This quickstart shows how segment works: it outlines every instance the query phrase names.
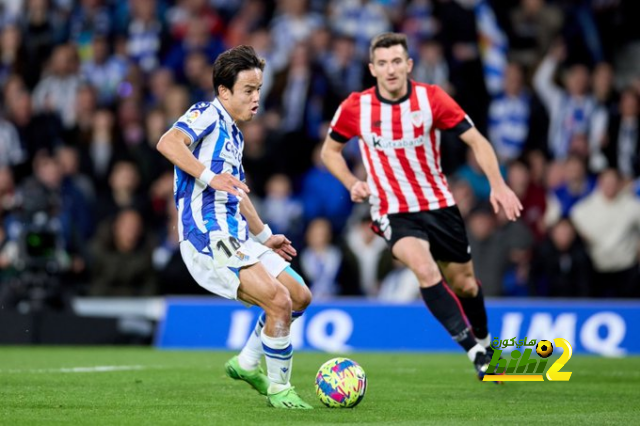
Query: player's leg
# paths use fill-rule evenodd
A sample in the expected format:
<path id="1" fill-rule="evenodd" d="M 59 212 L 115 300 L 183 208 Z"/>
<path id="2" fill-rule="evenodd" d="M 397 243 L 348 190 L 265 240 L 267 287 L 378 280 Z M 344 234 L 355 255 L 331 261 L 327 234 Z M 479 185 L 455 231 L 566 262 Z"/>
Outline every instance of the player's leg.
<path id="1" fill-rule="evenodd" d="M 447 330 L 455 341 L 459 343 L 468 354 L 471 360 L 475 359 L 476 353 L 483 352 L 473 337 L 468 328 L 461 310 L 456 299 L 444 284 L 437 264 L 431 255 L 429 241 L 415 237 L 405 237 L 395 243 L 392 250 L 394 255 L 412 270 L 418 279 L 421 293 L 426 305 L 432 313 Z"/>
<path id="2" fill-rule="evenodd" d="M 460 302 L 465 314 L 471 325 L 473 333 L 479 343 L 489 351 L 490 348 L 491 338 L 488 328 L 488 322 L 483 293 L 482 288 L 474 275 L 472 260 L 464 263 L 446 262 L 438 262 L 440 268 L 447 282 L 458 298 Z"/>
<path id="3" fill-rule="evenodd" d="M 292 365 L 293 349 L 291 343 L 290 329 L 292 308 L 292 304 L 289 292 L 286 287 L 268 273 L 262 264 L 258 263 L 240 270 L 239 274 L 240 284 L 237 295 L 240 300 L 259 306 L 263 309 L 266 315 L 264 326 L 261 333 L 261 339 L 266 357 L 267 370 L 270 383 L 268 391 L 268 401 L 271 406 L 282 408 L 313 408 L 298 397 L 290 383 Z"/>
<path id="4" fill-rule="evenodd" d="M 253 330 L 239 355 L 235 356 L 225 364 L 227 374 L 234 378 L 238 378 L 248 381 L 259 392 L 266 395 L 268 380 L 265 376 L 245 375 L 235 373 L 239 370 L 252 371 L 259 368 L 261 358 L 264 353 L 260 336 L 266 320 L 266 313 L 262 312 L 259 316 Z M 279 256 L 271 251 L 260 257 L 266 269 L 273 275 L 277 275 L 277 280 L 283 284 L 289 292 L 292 302 L 292 323 L 303 315 L 304 311 L 311 301 L 311 293 L 300 275 Z M 279 266 L 279 262 L 284 263 Z M 245 380 L 246 376 L 250 380 Z"/>

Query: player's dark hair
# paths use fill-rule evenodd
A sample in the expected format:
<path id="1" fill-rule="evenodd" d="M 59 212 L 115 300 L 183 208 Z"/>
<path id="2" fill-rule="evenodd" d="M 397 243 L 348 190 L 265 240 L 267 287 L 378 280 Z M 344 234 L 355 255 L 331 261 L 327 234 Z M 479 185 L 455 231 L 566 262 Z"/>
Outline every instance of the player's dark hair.
<path id="1" fill-rule="evenodd" d="M 388 48 L 397 45 L 401 45 L 404 49 L 408 55 L 408 44 L 406 35 L 399 33 L 382 33 L 377 36 L 371 41 L 370 48 L 370 61 L 373 61 L 373 56 L 375 49 L 380 48 Z"/>
<path id="2" fill-rule="evenodd" d="M 233 87 L 240 72 L 257 68 L 263 71 L 265 64 L 264 59 L 259 58 L 254 50 L 251 46 L 241 45 L 226 51 L 219 55 L 213 65 L 213 74 L 212 76 L 214 91 L 217 97 L 218 93 L 218 87 L 221 85 L 227 88 L 233 93 Z"/>

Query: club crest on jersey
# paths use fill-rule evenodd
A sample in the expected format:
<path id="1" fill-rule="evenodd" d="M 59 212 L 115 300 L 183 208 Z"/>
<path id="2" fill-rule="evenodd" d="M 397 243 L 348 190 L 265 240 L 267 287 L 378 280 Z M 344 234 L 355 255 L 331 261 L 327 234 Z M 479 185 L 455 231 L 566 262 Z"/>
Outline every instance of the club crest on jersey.
<path id="1" fill-rule="evenodd" d="M 415 111 L 411 113 L 411 121 L 414 127 L 420 127 L 424 124 L 424 119 L 423 115 L 421 111 Z"/>
<path id="2" fill-rule="evenodd" d="M 238 250 L 237 252 L 236 250 L 235 257 L 237 257 L 239 260 L 244 261 L 245 259 L 249 259 L 249 255 L 246 254 Z"/>

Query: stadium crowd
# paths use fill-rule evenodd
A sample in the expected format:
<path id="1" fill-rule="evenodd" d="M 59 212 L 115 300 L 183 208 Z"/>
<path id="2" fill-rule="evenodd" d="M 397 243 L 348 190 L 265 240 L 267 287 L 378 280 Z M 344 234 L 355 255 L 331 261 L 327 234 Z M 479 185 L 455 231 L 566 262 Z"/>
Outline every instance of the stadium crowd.
<path id="1" fill-rule="evenodd" d="M 53 298 L 64 304 L 72 295 L 121 296 L 205 293 L 190 277 L 179 255 L 171 165 L 154 148 L 161 135 L 195 102 L 212 99 L 211 67 L 216 56 L 229 46 L 250 44 L 267 60 L 259 116 L 242 127 L 245 137 L 244 165 L 255 205 L 274 231 L 285 233 L 300 251 L 294 265 L 306 278 L 316 299 L 355 294 L 392 301 L 414 300 L 420 296 L 414 276 L 394 261 L 383 240 L 372 234 L 367 206 L 353 206 L 346 189 L 323 167 L 318 152 L 332 114 L 344 97 L 374 84 L 367 68 L 369 39 L 382 31 L 401 31 L 409 36 L 415 80 L 440 85 L 456 99 L 495 147 L 507 181 L 524 203 L 523 219 L 513 223 L 495 215 L 488 204 L 489 184 L 463 142 L 442 134 L 443 168 L 466 223 L 477 273 L 487 296 L 640 297 L 640 25 L 640 2 L 632 0 L 492 0 L 495 28 L 507 36 L 495 52 L 507 61 L 499 71 L 498 90 L 485 82 L 487 71 L 482 50 L 496 41 L 481 33 L 477 0 L 5 0 L 0 7 L 0 302 L 6 310 L 31 297 Z M 351 166 L 362 175 L 357 143 L 350 141 L 346 151 Z"/>

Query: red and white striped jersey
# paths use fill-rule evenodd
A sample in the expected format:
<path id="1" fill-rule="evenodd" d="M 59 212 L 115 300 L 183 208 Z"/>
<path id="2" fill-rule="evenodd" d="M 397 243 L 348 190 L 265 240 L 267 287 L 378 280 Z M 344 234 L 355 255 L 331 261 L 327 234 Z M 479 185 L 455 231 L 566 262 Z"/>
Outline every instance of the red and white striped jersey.
<path id="1" fill-rule="evenodd" d="M 454 129 L 459 135 L 474 125 L 459 105 L 445 92 L 437 86 L 409 81 L 409 89 L 406 96 L 396 101 L 384 100 L 375 87 L 358 93 L 353 93 L 343 102 L 333 118 L 329 132 L 331 137 L 338 142 L 346 142 L 357 135 L 372 194 L 370 201 L 374 221 L 386 214 L 432 210 L 453 206 L 455 202 L 440 164 L 440 130 Z"/>

